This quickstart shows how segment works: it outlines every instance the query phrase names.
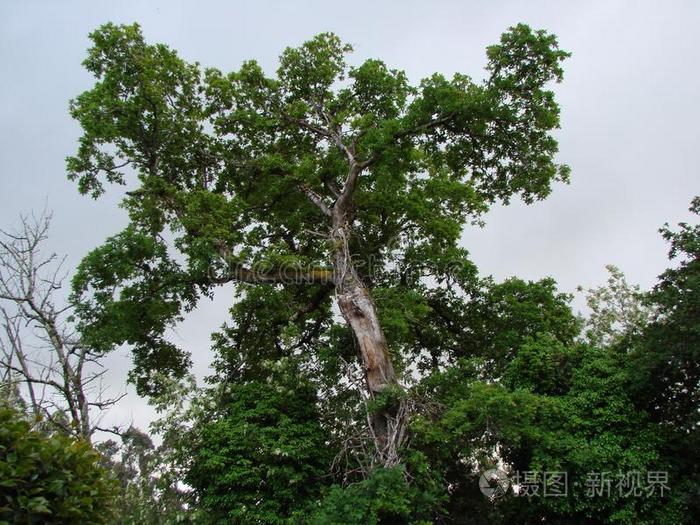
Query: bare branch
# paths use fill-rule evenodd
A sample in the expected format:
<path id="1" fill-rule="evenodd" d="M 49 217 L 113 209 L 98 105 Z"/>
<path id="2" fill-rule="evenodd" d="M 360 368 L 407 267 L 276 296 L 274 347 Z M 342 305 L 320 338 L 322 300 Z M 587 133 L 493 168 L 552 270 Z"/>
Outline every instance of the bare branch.
<path id="1" fill-rule="evenodd" d="M 65 314 L 73 307 L 69 304 L 57 307 L 54 301 L 55 293 L 60 291 L 67 274 L 63 268 L 65 258 L 60 258 L 55 254 L 43 254 L 42 247 L 48 236 L 51 214 L 45 211 L 38 215 L 21 216 L 19 230 L 14 232 L 0 230 L 0 341 L 0 369 L 6 379 L 23 385 L 36 420 L 43 420 L 58 430 L 89 440 L 95 429 L 90 417 L 92 410 L 104 411 L 125 396 L 103 399 L 101 390 L 96 399 L 88 396 L 94 389 L 89 385 L 100 379 L 104 373 L 97 368 L 96 358 L 83 345 Z"/>
<path id="2" fill-rule="evenodd" d="M 331 210 L 324 202 L 322 197 L 311 189 L 304 185 L 300 185 L 300 189 L 309 199 L 313 203 L 327 216 L 330 217 L 332 214 Z"/>

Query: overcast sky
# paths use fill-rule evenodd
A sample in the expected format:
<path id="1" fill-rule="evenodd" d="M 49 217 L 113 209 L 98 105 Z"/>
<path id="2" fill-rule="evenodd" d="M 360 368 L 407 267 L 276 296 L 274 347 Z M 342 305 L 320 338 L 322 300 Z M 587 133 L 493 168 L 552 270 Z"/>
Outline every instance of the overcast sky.
<path id="1" fill-rule="evenodd" d="M 460 72 L 482 79 L 486 46 L 497 42 L 502 31 L 521 21 L 557 34 L 562 48 L 574 53 L 565 63 L 565 80 L 556 89 L 562 109 L 559 161 L 572 166 L 572 184 L 556 186 L 548 200 L 529 206 L 496 207 L 486 216 L 486 228 L 466 230 L 463 242 L 482 272 L 500 279 L 513 275 L 533 280 L 552 275 L 564 291 L 596 285 L 605 280 L 605 263 L 620 266 L 630 279 L 648 289 L 666 266 L 666 246 L 656 230 L 665 222 L 675 223 L 688 218 L 687 208 L 692 197 L 700 192 L 700 89 L 700 1 L 635 2 L 487 1 L 259 1 L 136 2 L 0 0 L 0 228 L 13 225 L 19 213 L 42 209 L 46 200 L 55 214 L 49 247 L 68 256 L 68 265 L 74 267 L 85 253 L 125 226 L 125 213 L 118 208 L 119 189 L 96 201 L 81 196 L 65 176 L 64 158 L 75 151 L 80 129 L 67 113 L 68 100 L 91 87 L 92 79 L 80 66 L 89 45 L 87 34 L 104 22 L 140 23 L 147 41 L 167 43 L 184 58 L 227 71 L 237 69 L 243 60 L 255 58 L 270 72 L 284 47 L 298 44 L 320 32 L 332 31 L 355 46 L 354 62 L 378 57 L 416 81 L 437 71 L 449 75 Z M 193 352 L 196 373 L 201 377 L 209 364 L 209 333 L 225 320 L 229 298 L 225 291 L 202 306 L 178 328 L 175 341 Z M 132 393 L 108 418 L 108 422 L 132 421 L 144 427 L 153 413 Z M 109 357 L 110 385 L 122 390 L 130 359 L 123 351 Z"/>

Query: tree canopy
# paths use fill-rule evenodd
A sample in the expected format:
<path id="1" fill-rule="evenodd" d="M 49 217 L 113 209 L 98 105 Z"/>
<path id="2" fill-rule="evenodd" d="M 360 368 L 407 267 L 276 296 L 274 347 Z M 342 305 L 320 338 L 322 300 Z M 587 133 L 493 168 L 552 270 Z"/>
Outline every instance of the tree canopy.
<path id="1" fill-rule="evenodd" d="M 139 27 L 107 24 L 90 35 L 94 44 L 83 64 L 96 78 L 95 86 L 71 102 L 71 113 L 84 130 L 76 155 L 68 159 L 68 170 L 82 192 L 98 198 L 108 182 L 129 186 L 123 205 L 130 215 L 130 226 L 85 258 L 74 281 L 76 299 L 82 306 L 83 330 L 94 346 L 107 350 L 125 342 L 134 346 L 135 376 L 143 393 L 154 387 L 145 377 L 152 368 L 182 373 L 188 358 L 163 338 L 164 330 L 222 282 L 282 284 L 284 289 L 262 291 L 243 283 L 238 291 L 244 296 L 284 293 L 293 313 L 276 328 L 297 331 L 296 345 L 318 341 L 331 327 L 328 296 L 335 286 L 340 299 L 356 285 L 347 280 L 349 275 L 377 301 L 415 305 L 416 316 L 427 310 L 425 278 L 464 280 L 473 270 L 457 240 L 466 221 L 477 221 L 493 202 L 519 196 L 528 202 L 548 196 L 553 181 L 566 180 L 569 171 L 552 160 L 558 146 L 550 131 L 558 126 L 559 110 L 547 85 L 562 78 L 560 63 L 568 54 L 558 49 L 555 37 L 519 24 L 488 50 L 488 79 L 480 83 L 458 73 L 451 80 L 438 73 L 412 86 L 404 73 L 373 59 L 352 67 L 345 61 L 351 47 L 328 33 L 282 53 L 276 75 L 270 78 L 255 61 L 245 62 L 238 71 L 227 74 L 184 62 L 169 47 L 145 43 Z M 370 319 L 378 347 L 385 346 L 381 325 Z M 392 360 L 401 359 L 401 343 L 390 341 Z M 175 257 L 166 249 L 167 238 L 183 257 Z M 379 350 L 386 367 L 392 362 Z M 361 327 L 349 321 L 356 335 Z"/>

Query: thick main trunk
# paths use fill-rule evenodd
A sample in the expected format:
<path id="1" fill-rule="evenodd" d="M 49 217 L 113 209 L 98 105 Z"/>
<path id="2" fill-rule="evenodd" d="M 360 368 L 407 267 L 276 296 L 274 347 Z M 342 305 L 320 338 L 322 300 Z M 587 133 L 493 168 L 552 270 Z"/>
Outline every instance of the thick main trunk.
<path id="1" fill-rule="evenodd" d="M 336 287 L 336 295 L 340 312 L 352 330 L 360 349 L 368 389 L 371 397 L 384 390 L 387 386 L 397 384 L 397 380 L 391 360 L 387 343 L 372 299 L 367 288 L 360 279 L 354 267 L 347 246 L 345 229 L 340 228 L 335 230 L 334 234 L 336 249 L 334 268 Z"/>
<path id="2" fill-rule="evenodd" d="M 352 330 L 359 347 L 369 396 L 373 399 L 388 388 L 399 384 L 395 373 L 386 339 L 380 323 L 374 303 L 367 287 L 359 277 L 353 263 L 349 247 L 353 211 L 352 199 L 361 171 L 368 166 L 368 162 L 358 163 L 354 157 L 354 147 L 349 148 L 344 145 L 338 132 L 336 138 L 339 146 L 349 159 L 349 171 L 343 188 L 329 212 L 332 221 L 331 238 L 334 248 L 334 279 L 338 304 L 342 315 Z M 371 436 L 376 450 L 371 464 L 378 463 L 385 467 L 393 467 L 400 461 L 399 453 L 405 434 L 407 419 L 403 404 L 396 406 L 387 406 L 379 411 L 372 411 L 368 416 Z"/>
<path id="3" fill-rule="evenodd" d="M 346 230 L 342 228 L 335 230 L 336 251 L 334 268 L 336 287 L 336 295 L 340 312 L 352 330 L 359 347 L 368 391 L 370 398 L 374 398 L 388 387 L 398 384 L 388 347 L 374 304 L 368 289 L 360 279 L 353 265 L 347 246 Z M 369 414 L 369 421 L 377 455 L 377 460 L 385 466 L 393 466 L 398 461 L 396 436 L 392 437 L 392 428 L 396 429 L 399 422 L 395 421 L 397 415 L 393 407 L 382 411 Z"/>
<path id="4" fill-rule="evenodd" d="M 355 281 L 344 285 L 338 290 L 337 297 L 339 308 L 343 316 L 351 328 L 359 346 L 365 372 L 368 389 L 371 395 L 375 395 L 389 386 L 397 383 L 386 340 L 379 321 L 374 304 L 366 287 L 359 282 Z"/>

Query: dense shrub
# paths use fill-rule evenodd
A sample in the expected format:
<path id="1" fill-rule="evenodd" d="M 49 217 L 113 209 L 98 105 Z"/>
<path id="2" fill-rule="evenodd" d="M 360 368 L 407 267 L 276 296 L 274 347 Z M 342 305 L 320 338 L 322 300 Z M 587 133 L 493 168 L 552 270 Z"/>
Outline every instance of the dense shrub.
<path id="1" fill-rule="evenodd" d="M 113 515 L 112 504 L 116 489 L 115 484 L 98 464 L 98 455 L 88 443 L 74 440 L 59 434 L 46 435 L 31 429 L 30 424 L 15 410 L 0 406 L 0 524 L 7 523 L 47 524 L 58 523 L 83 523 L 88 524 L 109 523 Z"/>

